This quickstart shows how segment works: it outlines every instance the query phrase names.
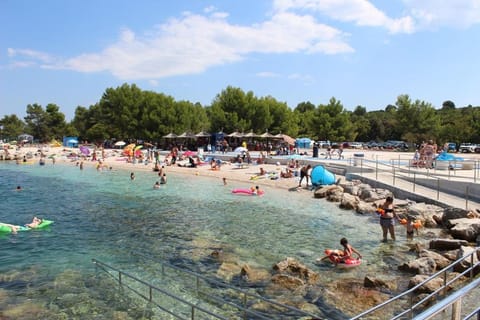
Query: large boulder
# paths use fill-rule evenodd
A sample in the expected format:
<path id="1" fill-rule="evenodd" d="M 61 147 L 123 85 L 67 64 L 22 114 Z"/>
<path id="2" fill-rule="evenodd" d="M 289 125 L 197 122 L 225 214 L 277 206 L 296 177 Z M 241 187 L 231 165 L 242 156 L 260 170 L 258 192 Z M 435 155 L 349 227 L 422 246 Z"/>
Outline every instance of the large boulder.
<path id="1" fill-rule="evenodd" d="M 427 257 L 423 258 L 420 258 L 410 261 L 398 266 L 399 270 L 411 273 L 420 274 L 431 274 L 436 271 L 437 267 L 434 259 Z"/>
<path id="2" fill-rule="evenodd" d="M 342 190 L 337 189 L 330 193 L 329 194 L 327 197 L 327 200 L 331 202 L 341 202 L 342 199 L 344 194 Z"/>
<path id="3" fill-rule="evenodd" d="M 434 260 L 436 264 L 436 268 L 440 270 L 441 269 L 443 269 L 449 265 L 452 261 L 440 254 L 429 250 L 423 249 L 419 251 L 419 257 L 422 258 L 430 258 Z"/>
<path id="4" fill-rule="evenodd" d="M 250 267 L 247 263 L 241 268 L 240 276 L 241 275 L 243 279 L 249 282 L 264 282 L 270 279 L 271 275 L 267 270 L 254 268 Z"/>
<path id="5" fill-rule="evenodd" d="M 468 242 L 464 240 L 452 239 L 444 239 L 438 238 L 430 241 L 429 246 L 430 249 L 442 251 L 446 251 L 458 249 L 462 246 L 467 246 Z"/>
<path id="6" fill-rule="evenodd" d="M 358 197 L 347 193 L 343 193 L 343 196 L 340 203 L 340 208 L 348 210 L 354 210 L 357 208 L 359 201 Z"/>
<path id="7" fill-rule="evenodd" d="M 319 274 L 311 270 L 304 265 L 300 263 L 293 258 L 288 257 L 284 260 L 279 262 L 272 267 L 274 271 L 279 274 L 285 274 L 293 276 L 305 281 L 310 284 L 317 282 L 319 278 Z"/>
<path id="8" fill-rule="evenodd" d="M 371 203 L 368 203 L 360 200 L 357 205 L 356 210 L 357 213 L 366 214 L 374 214 L 376 211 L 376 206 Z"/>
<path id="9" fill-rule="evenodd" d="M 480 234 L 480 219 L 478 218 L 471 219 L 467 218 L 460 218 L 458 219 L 449 220 L 449 222 L 452 226 L 450 229 L 450 233 L 454 238 L 466 240 L 470 242 L 474 242 Z"/>
<path id="10" fill-rule="evenodd" d="M 411 203 L 408 207 L 408 215 L 412 216 L 416 220 L 421 221 L 423 226 L 430 228 L 438 227 L 439 223 L 439 217 L 443 216 L 444 209 L 438 206 L 430 204 L 422 203 Z"/>
<path id="11" fill-rule="evenodd" d="M 231 281 L 234 276 L 239 274 L 241 272 L 241 268 L 237 263 L 227 262 L 223 262 L 220 266 L 217 271 L 217 276 L 223 279 L 228 282 L 229 281 Z"/>
<path id="12" fill-rule="evenodd" d="M 463 209 L 457 208 L 446 208 L 442 216 L 442 223 L 445 227 L 450 228 L 453 226 L 450 224 L 450 220 L 460 219 L 463 218 L 467 218 L 468 216 L 469 211 Z"/>
<path id="13" fill-rule="evenodd" d="M 325 198 L 330 195 L 330 194 L 339 192 L 343 193 L 343 188 L 337 185 L 327 185 L 329 186 L 324 186 L 314 191 L 314 197 L 317 198 Z"/>
<path id="14" fill-rule="evenodd" d="M 431 280 L 427 282 L 415 290 L 416 294 L 426 293 L 428 294 L 434 292 L 438 289 L 441 288 L 444 282 L 442 278 L 441 277 L 437 277 L 437 278 Z M 420 284 L 429 278 L 429 276 L 425 275 L 418 274 L 411 278 L 409 282 L 408 287 L 410 289 Z"/>
<path id="15" fill-rule="evenodd" d="M 477 264 L 479 260 L 478 256 L 474 253 L 477 249 L 473 247 L 467 246 L 462 246 L 457 252 L 457 259 L 463 259 L 461 262 L 456 264 L 454 268 L 455 272 L 463 272 L 472 266 L 472 262 L 473 260 L 473 265 Z M 477 269 L 473 270 L 474 274 L 475 275 L 480 272 L 480 268 L 475 268 Z"/>
<path id="16" fill-rule="evenodd" d="M 384 199 L 389 196 L 393 195 L 391 191 L 384 189 L 375 189 L 370 186 L 371 185 L 365 184 L 363 184 L 359 186 L 358 196 L 363 200 L 367 202 L 373 202 Z"/>
<path id="17" fill-rule="evenodd" d="M 272 276 L 271 281 L 278 286 L 289 290 L 294 291 L 301 287 L 305 286 L 305 281 L 297 277 L 291 275 L 285 274 L 277 274 Z"/>
<path id="18" fill-rule="evenodd" d="M 389 291 L 396 290 L 397 288 L 396 282 L 389 280 L 380 279 L 380 278 L 369 275 L 366 275 L 364 279 L 364 287 L 369 288 L 371 288 L 388 289 Z"/>

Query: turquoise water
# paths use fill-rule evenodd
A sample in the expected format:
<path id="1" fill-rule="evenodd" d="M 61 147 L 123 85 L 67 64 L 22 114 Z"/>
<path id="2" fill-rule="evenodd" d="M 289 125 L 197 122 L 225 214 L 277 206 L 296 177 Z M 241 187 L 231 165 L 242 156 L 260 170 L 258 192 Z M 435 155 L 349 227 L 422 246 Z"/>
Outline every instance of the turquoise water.
<path id="1" fill-rule="evenodd" d="M 136 172 L 136 179 L 132 181 L 126 171 L 98 171 L 90 167 L 80 170 L 74 165 L 20 165 L 0 163 L 0 190 L 2 197 L 1 222 L 23 225 L 31 220 L 34 215 L 56 221 L 50 228 L 0 236 L 0 310 L 13 304 L 36 303 L 42 311 L 51 314 L 63 314 L 82 313 L 67 303 L 61 304 L 57 300 L 65 301 L 71 294 L 84 296 L 86 292 L 62 287 L 61 280 L 70 288 L 72 281 L 88 291 L 94 284 L 88 279 L 95 269 L 90 259 L 95 258 L 131 273 L 146 281 L 156 282 L 160 271 L 159 262 L 165 262 L 215 278 L 219 266 L 209 259 L 209 253 L 221 247 L 227 256 L 240 265 L 247 263 L 252 266 L 271 270 L 272 265 L 291 256 L 321 274 L 321 281 L 325 283 L 342 278 L 355 277 L 362 279 L 368 273 L 397 273 L 391 263 L 394 251 L 402 247 L 404 229 L 397 230 L 399 241 L 394 245 L 380 245 L 381 230 L 375 217 L 368 217 L 339 209 L 337 204 L 313 198 L 311 193 L 266 188 L 264 197 L 237 196 L 230 193 L 231 189 L 251 186 L 244 183 L 231 182 L 225 187 L 219 179 L 190 175 L 169 175 L 168 184 L 156 191 L 152 187 L 157 177 L 153 172 Z M 339 248 L 339 238 L 347 236 L 350 241 L 362 254 L 366 261 L 361 267 L 344 271 L 334 268 L 328 264 L 315 265 L 315 259 L 322 256 L 325 248 Z M 103 303 L 99 313 L 114 312 L 120 307 L 111 301 L 108 305 Z M 90 293 L 89 308 L 100 298 Z M 15 191 L 16 185 L 22 185 L 23 191 Z"/>

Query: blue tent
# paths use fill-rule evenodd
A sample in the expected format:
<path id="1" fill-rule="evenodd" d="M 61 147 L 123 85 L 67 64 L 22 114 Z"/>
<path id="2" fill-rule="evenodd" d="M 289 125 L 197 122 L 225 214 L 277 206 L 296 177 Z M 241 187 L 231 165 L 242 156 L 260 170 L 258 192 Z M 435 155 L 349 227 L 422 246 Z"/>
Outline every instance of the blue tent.
<path id="1" fill-rule="evenodd" d="M 311 179 L 312 185 L 316 186 L 323 185 L 330 185 L 335 184 L 335 175 L 326 169 L 321 165 L 318 165 L 313 168 L 311 172 Z"/>
<path id="2" fill-rule="evenodd" d="M 312 140 L 308 138 L 304 137 L 305 138 L 297 138 L 296 141 L 296 146 L 299 148 L 310 148 L 310 147 Z"/>
<path id="3" fill-rule="evenodd" d="M 65 137 L 64 135 L 63 140 L 63 146 L 70 147 L 78 147 L 78 138 L 76 137 Z"/>

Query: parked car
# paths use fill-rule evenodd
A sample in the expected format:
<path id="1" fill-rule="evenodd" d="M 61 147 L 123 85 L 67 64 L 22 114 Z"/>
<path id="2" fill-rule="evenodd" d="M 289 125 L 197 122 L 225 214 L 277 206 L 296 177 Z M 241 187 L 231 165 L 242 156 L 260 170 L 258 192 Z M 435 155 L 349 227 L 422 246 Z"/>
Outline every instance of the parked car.
<path id="1" fill-rule="evenodd" d="M 447 152 L 456 152 L 457 150 L 457 144 L 453 142 L 448 142 L 447 145 Z"/>
<path id="2" fill-rule="evenodd" d="M 316 142 L 319 147 L 323 149 L 325 149 L 331 146 L 331 145 L 330 141 L 318 141 Z"/>
<path id="3" fill-rule="evenodd" d="M 409 145 L 405 141 L 393 140 L 389 140 L 385 142 L 384 142 L 382 146 L 385 149 L 393 149 L 402 151 L 406 151 L 409 149 Z"/>
<path id="4" fill-rule="evenodd" d="M 475 148 L 475 153 L 480 153 L 480 145 L 476 145 L 478 146 Z"/>
<path id="5" fill-rule="evenodd" d="M 379 147 L 379 143 L 378 143 L 375 141 L 368 141 L 370 142 L 366 143 L 366 147 L 370 149 L 378 148 Z"/>
<path id="6" fill-rule="evenodd" d="M 459 147 L 459 152 L 464 153 L 472 153 L 477 152 L 474 150 L 479 147 L 478 145 L 471 143 L 461 143 Z"/>
<path id="7" fill-rule="evenodd" d="M 359 142 L 349 142 L 350 148 L 357 149 L 361 149 L 363 148 L 363 144 Z"/>

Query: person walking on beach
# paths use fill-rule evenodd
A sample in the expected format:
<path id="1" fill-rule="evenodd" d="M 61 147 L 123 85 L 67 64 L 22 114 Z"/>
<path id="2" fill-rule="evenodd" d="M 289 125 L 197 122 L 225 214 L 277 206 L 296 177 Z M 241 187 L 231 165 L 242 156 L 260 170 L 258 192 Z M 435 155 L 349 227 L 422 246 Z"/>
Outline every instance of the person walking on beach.
<path id="1" fill-rule="evenodd" d="M 396 240 L 395 236 L 394 223 L 394 219 L 399 219 L 394 209 L 393 204 L 393 197 L 388 196 L 385 201 L 380 207 L 378 211 L 380 214 L 380 224 L 382 228 L 383 236 L 383 242 L 387 242 L 388 233 L 390 233 L 392 240 Z"/>
<path id="2" fill-rule="evenodd" d="M 310 173 L 311 166 L 310 164 L 306 166 L 303 166 L 300 171 L 300 179 L 298 187 L 301 187 L 302 182 L 305 177 L 306 181 L 306 185 L 308 188 Z"/>

